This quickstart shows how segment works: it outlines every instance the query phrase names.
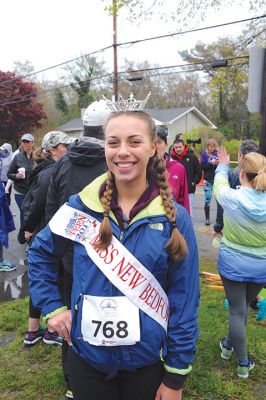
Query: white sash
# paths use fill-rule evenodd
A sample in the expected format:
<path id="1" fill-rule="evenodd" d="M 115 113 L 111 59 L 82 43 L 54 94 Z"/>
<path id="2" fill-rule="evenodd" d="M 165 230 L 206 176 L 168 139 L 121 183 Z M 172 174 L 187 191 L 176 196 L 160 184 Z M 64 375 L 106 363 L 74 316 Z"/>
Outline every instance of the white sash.
<path id="1" fill-rule="evenodd" d="M 104 250 L 95 250 L 93 244 L 98 241 L 100 223 L 94 218 L 85 213 L 64 204 L 49 222 L 50 229 L 53 233 L 77 242 L 84 246 L 89 256 L 108 279 L 112 283 L 139 308 L 156 321 L 167 331 L 167 327 L 169 316 L 169 309 L 168 298 L 160 284 L 152 274 L 126 249 L 122 243 L 113 236 L 111 244 Z"/>

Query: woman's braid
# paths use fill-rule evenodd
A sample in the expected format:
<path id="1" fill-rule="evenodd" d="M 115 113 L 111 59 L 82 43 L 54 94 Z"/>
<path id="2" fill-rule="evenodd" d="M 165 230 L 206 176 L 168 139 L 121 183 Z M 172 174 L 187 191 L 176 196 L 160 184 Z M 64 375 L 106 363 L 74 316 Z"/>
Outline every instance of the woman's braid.
<path id="1" fill-rule="evenodd" d="M 115 182 L 114 181 L 114 177 L 111 171 L 110 172 L 109 170 L 108 175 L 106 182 L 106 187 L 104 192 L 101 198 L 101 202 L 104 208 L 104 212 L 103 213 L 104 217 L 99 230 L 99 240 L 96 242 L 95 247 L 98 250 L 102 250 L 107 248 L 111 242 L 113 233 L 109 218 L 109 214 L 111 210 L 111 208 L 112 196 Z"/>
<path id="2" fill-rule="evenodd" d="M 153 168 L 156 173 L 156 178 L 157 184 L 159 188 L 164 208 L 168 219 L 172 226 L 172 230 L 170 239 L 165 247 L 171 259 L 175 260 L 179 260 L 183 259 L 187 256 L 188 250 L 187 245 L 185 240 L 177 228 L 176 223 L 176 209 L 174 205 L 168 183 L 168 174 L 165 167 L 165 161 L 162 159 L 158 159 L 154 161 Z"/>

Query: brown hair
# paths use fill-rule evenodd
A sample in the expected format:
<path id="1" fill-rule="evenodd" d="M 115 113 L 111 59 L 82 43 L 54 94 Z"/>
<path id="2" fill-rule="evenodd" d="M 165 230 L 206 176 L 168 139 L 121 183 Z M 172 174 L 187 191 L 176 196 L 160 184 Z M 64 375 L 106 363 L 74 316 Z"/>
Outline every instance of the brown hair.
<path id="1" fill-rule="evenodd" d="M 266 191 L 266 160 L 265 156 L 255 152 L 250 152 L 244 156 L 240 164 L 240 167 L 244 172 L 253 189 L 260 191 Z"/>
<path id="2" fill-rule="evenodd" d="M 37 166 L 42 160 L 49 158 L 48 157 L 51 155 L 47 152 L 44 152 L 42 148 L 37 148 L 37 149 L 33 151 L 33 158 Z"/>
<path id="3" fill-rule="evenodd" d="M 177 228 L 176 223 L 176 209 L 173 203 L 171 193 L 168 184 L 168 178 L 165 166 L 165 161 L 157 159 L 157 153 L 149 160 L 147 167 L 147 177 L 149 180 L 153 178 L 155 179 L 160 191 L 160 194 L 165 211 L 168 219 L 171 224 L 171 236 L 165 248 L 172 260 L 180 260 L 185 258 L 188 252 L 187 243 Z M 111 242 L 112 238 L 112 230 L 109 218 L 111 207 L 112 194 L 115 186 L 115 178 L 111 171 L 109 171 L 106 183 L 106 188 L 101 198 L 101 202 L 104 208 L 104 217 L 100 227 L 100 234 L 99 241 L 95 243 L 95 248 L 98 250 L 106 249 Z M 125 112 L 112 113 L 105 124 L 104 129 L 105 132 L 109 121 L 120 116 L 133 116 L 142 120 L 143 120 L 148 127 L 153 142 L 156 138 L 156 131 L 155 124 L 151 117 L 146 113 L 142 111 L 129 111 Z"/>

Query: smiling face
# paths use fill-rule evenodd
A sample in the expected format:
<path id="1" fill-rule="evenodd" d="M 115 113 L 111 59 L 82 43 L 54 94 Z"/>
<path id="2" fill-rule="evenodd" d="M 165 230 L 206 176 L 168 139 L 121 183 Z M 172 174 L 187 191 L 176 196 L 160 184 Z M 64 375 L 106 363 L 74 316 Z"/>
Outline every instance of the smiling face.
<path id="1" fill-rule="evenodd" d="M 182 154 L 185 148 L 185 145 L 181 142 L 177 142 L 179 143 L 174 143 L 174 149 L 177 154 L 180 155 Z"/>
<path id="2" fill-rule="evenodd" d="M 116 183 L 124 184 L 129 184 L 133 183 L 137 185 L 146 186 L 146 171 L 149 160 L 155 153 L 156 147 L 155 141 L 152 138 L 149 126 L 144 119 L 139 117 L 138 114 L 134 115 L 120 115 L 117 116 L 110 119 L 107 123 L 105 129 L 105 152 L 107 164 L 110 171 L 114 174 Z"/>

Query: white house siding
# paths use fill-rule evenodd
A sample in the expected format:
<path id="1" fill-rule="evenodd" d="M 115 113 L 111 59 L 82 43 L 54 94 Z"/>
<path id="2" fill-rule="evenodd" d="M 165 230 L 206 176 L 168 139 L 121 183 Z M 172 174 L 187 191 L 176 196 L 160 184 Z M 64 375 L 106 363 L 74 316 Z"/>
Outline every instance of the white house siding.
<path id="1" fill-rule="evenodd" d="M 176 134 L 181 132 L 185 134 L 189 132 L 192 128 L 197 128 L 203 126 L 207 126 L 201 119 L 196 116 L 193 112 L 188 112 L 190 113 L 186 114 L 179 119 L 175 121 L 171 124 L 168 124 L 168 143 L 171 145 L 173 142 Z"/>

